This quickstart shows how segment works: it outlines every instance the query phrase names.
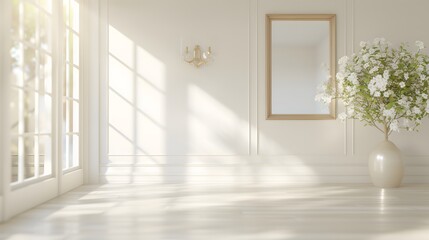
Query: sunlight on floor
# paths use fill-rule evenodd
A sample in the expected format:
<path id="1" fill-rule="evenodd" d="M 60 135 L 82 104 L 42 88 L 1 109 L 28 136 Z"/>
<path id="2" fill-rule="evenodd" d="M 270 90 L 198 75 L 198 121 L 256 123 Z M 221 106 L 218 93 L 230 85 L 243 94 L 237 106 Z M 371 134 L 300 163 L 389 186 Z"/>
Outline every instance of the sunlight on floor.
<path id="1" fill-rule="evenodd" d="M 0 226 L 0 238 L 10 240 L 47 239 L 136 239 L 143 237 L 150 239 L 230 239 L 234 240 L 261 239 L 354 239 L 385 240 L 422 239 L 429 234 L 429 196 L 428 185 L 407 186 L 397 189 L 387 189 L 381 190 L 368 185 L 271 186 L 239 185 L 127 185 L 111 185 L 85 186 L 64 195 L 23 214 Z"/>

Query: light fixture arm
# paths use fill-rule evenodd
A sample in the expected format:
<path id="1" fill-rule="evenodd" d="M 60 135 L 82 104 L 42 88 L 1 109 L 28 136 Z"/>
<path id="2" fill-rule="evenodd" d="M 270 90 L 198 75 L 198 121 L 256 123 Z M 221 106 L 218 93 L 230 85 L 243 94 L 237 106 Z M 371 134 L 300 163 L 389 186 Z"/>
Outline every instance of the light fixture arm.
<path id="1" fill-rule="evenodd" d="M 208 48 L 208 51 L 203 51 L 200 46 L 201 45 L 196 45 L 194 48 L 192 55 L 189 53 L 189 49 L 187 46 L 185 50 L 184 61 L 188 62 L 189 64 L 193 64 L 194 66 L 198 68 L 203 65 L 209 62 L 211 58 L 212 50 L 211 52 L 211 47 Z"/>

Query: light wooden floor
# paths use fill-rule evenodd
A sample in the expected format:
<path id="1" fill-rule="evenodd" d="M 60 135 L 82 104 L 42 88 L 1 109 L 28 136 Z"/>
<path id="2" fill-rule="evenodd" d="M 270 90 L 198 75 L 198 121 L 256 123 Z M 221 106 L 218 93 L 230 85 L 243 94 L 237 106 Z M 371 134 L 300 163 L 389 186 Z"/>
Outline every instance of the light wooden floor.
<path id="1" fill-rule="evenodd" d="M 369 185 L 330 185 L 297 187 L 285 186 L 261 186 L 243 185 L 226 187 L 205 185 L 197 186 L 175 185 L 168 186 L 105 185 L 101 186 L 84 186 L 25 213 L 0 226 L 0 239 L 16 240 L 26 239 L 37 240 L 66 239 L 125 239 L 146 239 L 151 240 L 164 239 L 173 240 L 189 239 L 208 240 L 299 239 L 347 239 L 396 240 L 429 239 L 429 185 L 419 185 L 407 186 L 397 189 L 380 190 Z"/>

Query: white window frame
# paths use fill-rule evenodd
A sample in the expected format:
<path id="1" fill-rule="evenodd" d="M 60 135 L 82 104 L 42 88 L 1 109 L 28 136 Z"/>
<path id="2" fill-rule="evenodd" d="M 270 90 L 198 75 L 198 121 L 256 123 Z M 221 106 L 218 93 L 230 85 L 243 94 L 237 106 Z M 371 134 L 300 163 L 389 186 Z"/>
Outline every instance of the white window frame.
<path id="1" fill-rule="evenodd" d="M 8 111 L 0 111 L 0 222 L 5 221 L 18 214 L 83 184 L 84 171 L 88 164 L 86 160 L 88 155 L 83 153 L 89 146 L 84 146 L 88 141 L 88 135 L 83 131 L 87 128 L 88 117 L 84 116 L 88 111 L 88 97 L 84 96 L 88 93 L 87 73 L 85 73 L 85 66 L 88 62 L 87 47 L 84 43 L 89 28 L 81 23 L 88 19 L 87 15 L 88 10 L 85 5 L 92 1 L 86 0 L 79 0 L 80 6 L 80 72 L 80 99 L 79 116 L 80 120 L 79 127 L 79 156 L 79 167 L 70 169 L 66 171 L 62 171 L 62 134 L 61 130 L 62 112 L 61 106 L 62 90 L 59 86 L 64 76 L 62 75 L 65 64 L 65 57 L 61 50 L 64 47 L 62 41 L 55 41 L 56 37 L 58 40 L 63 26 L 55 21 L 52 22 L 54 30 L 54 39 L 52 42 L 52 65 L 53 70 L 52 93 L 53 97 L 52 112 L 53 119 L 52 134 L 52 174 L 47 176 L 22 182 L 18 184 L 11 184 L 11 169 L 10 142 L 11 138 Z M 9 51 L 11 44 L 10 37 L 4 37 L 0 38 L 0 71 L 0 109 L 9 109 L 10 70 Z M 0 0 L 0 29 L 2 33 L 8 33 L 11 25 L 11 14 L 12 4 L 11 0 Z M 62 19 L 62 1 L 53 0 L 53 11 L 54 19 Z"/>

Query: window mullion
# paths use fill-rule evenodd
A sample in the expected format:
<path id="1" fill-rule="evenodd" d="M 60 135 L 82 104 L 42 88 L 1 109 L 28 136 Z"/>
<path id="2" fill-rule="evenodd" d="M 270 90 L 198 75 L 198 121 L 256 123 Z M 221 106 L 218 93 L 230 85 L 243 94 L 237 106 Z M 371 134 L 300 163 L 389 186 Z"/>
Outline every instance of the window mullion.
<path id="1" fill-rule="evenodd" d="M 36 16 L 35 31 L 35 46 L 36 44 L 35 59 L 36 60 L 35 67 L 36 67 L 35 72 L 34 96 L 34 131 L 37 135 L 39 132 L 39 99 L 40 93 L 39 95 L 40 86 L 39 88 L 40 80 L 40 48 L 39 50 L 40 44 L 40 8 L 37 8 Z M 36 134 L 34 137 L 34 148 L 33 169 L 35 178 L 39 177 L 39 168 L 40 164 L 39 162 L 40 158 L 39 149 L 39 138 Z"/>
<path id="2" fill-rule="evenodd" d="M 64 24 L 65 26 L 64 17 L 64 8 L 63 1 L 56 1 L 57 11 L 57 28 L 58 33 L 56 34 L 58 47 L 57 50 L 57 55 L 56 55 L 58 59 L 57 64 L 57 78 L 56 85 L 57 89 L 56 102 L 57 104 L 56 109 L 58 112 L 56 115 L 56 121 L 57 125 L 56 132 L 57 145 L 56 148 L 57 152 L 56 159 L 58 175 L 62 175 L 63 164 L 64 153 L 63 155 L 64 147 L 64 126 L 65 128 L 64 119 L 64 100 L 63 98 L 64 94 L 65 74 L 66 70 L 65 66 L 66 60 L 66 45 L 63 43 L 66 38 Z"/>
<path id="3" fill-rule="evenodd" d="M 24 100 L 25 102 L 24 90 L 19 90 L 18 93 L 18 135 L 19 133 L 18 140 L 18 147 L 17 176 L 18 174 L 17 181 L 21 183 L 24 179 L 24 171 L 25 171 L 24 167 L 25 163 L 24 158 L 24 139 L 23 135 L 25 130 L 24 129 L 24 123 L 25 119 L 24 112 Z M 24 39 L 24 4 L 21 0 L 19 3 L 19 36 L 20 40 Z M 19 44 L 22 46 L 19 50 L 22 57 L 20 58 L 19 67 L 21 70 L 17 79 L 19 85 L 24 86 L 24 74 L 22 70 L 24 67 L 24 48 L 22 44 Z"/>

